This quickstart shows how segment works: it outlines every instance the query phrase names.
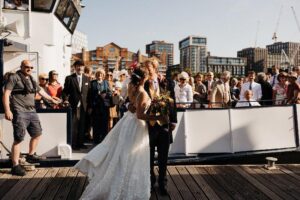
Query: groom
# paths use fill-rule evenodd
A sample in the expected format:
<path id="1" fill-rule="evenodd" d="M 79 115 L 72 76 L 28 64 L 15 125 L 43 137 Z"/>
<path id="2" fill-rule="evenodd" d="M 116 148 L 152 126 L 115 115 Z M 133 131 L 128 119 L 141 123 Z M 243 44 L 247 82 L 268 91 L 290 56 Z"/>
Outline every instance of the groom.
<path id="1" fill-rule="evenodd" d="M 158 179 L 159 189 L 161 195 L 168 195 L 165 185 L 167 165 L 169 147 L 173 140 L 172 132 L 175 128 L 177 121 L 177 117 L 175 101 L 174 100 L 174 105 L 170 111 L 169 119 L 170 119 L 169 123 L 165 125 L 161 126 L 157 123 L 153 126 L 148 124 L 149 129 L 150 151 L 150 162 L 151 184 L 151 189 L 153 189 L 154 184 L 155 186 L 156 178 L 154 172 L 154 165 L 155 147 L 157 147 L 158 159 L 159 175 Z M 145 62 L 145 66 L 149 72 L 149 79 L 146 81 L 144 86 L 146 91 L 152 99 L 157 96 L 159 96 L 164 92 L 170 91 L 170 96 L 175 100 L 174 90 L 174 86 L 173 81 L 159 80 L 157 71 L 159 64 L 157 60 L 150 60 Z"/>

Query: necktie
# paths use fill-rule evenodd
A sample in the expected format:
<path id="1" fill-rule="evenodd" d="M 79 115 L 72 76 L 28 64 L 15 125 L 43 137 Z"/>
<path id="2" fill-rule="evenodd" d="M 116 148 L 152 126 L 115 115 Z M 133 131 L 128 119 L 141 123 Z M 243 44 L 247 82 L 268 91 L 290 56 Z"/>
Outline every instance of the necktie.
<path id="1" fill-rule="evenodd" d="M 273 76 L 272 87 L 276 84 L 275 83 L 276 75 Z"/>
<path id="2" fill-rule="evenodd" d="M 252 107 L 251 103 L 252 102 L 248 101 L 249 107 Z"/>
<path id="3" fill-rule="evenodd" d="M 250 82 L 249 89 L 250 90 L 252 90 L 252 82 Z"/>
<path id="4" fill-rule="evenodd" d="M 77 76 L 79 88 L 80 92 L 81 91 L 82 83 L 81 76 Z"/>

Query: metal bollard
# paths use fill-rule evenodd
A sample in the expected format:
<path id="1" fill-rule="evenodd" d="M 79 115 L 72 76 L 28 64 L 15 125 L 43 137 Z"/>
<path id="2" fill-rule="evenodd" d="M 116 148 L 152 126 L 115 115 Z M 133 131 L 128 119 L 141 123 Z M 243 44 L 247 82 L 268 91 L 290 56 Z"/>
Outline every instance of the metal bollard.
<path id="1" fill-rule="evenodd" d="M 268 161 L 267 165 L 265 165 L 265 168 L 269 170 L 273 170 L 278 168 L 275 166 L 275 162 L 279 160 L 278 159 L 274 157 L 268 157 L 264 158 Z"/>

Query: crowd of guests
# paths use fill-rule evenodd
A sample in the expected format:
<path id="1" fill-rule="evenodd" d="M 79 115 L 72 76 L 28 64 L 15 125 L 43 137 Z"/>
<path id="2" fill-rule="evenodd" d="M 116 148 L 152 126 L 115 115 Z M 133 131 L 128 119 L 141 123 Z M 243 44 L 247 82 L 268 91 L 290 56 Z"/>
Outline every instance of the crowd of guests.
<path id="1" fill-rule="evenodd" d="M 86 148 L 84 141 L 90 140 L 97 144 L 101 142 L 117 122 L 127 110 L 126 100 L 127 98 L 127 89 L 134 66 L 122 70 L 116 73 L 99 69 L 94 72 L 81 61 L 75 61 L 73 68 L 73 74 L 67 77 L 63 87 L 58 81 L 58 73 L 53 70 L 46 74 L 40 74 L 38 78 L 39 86 L 43 90 L 56 100 L 63 102 L 58 105 L 49 103 L 41 95 L 36 95 L 35 99 L 37 108 L 43 109 L 47 108 L 55 109 L 59 109 L 67 105 L 72 108 L 73 129 L 72 144 L 72 149 Z M 257 74 L 253 71 L 249 71 L 247 77 L 232 78 L 229 71 L 224 71 L 217 78 L 212 71 L 205 74 L 198 73 L 194 76 L 184 71 L 180 73 L 175 73 L 168 79 L 163 75 L 159 73 L 160 82 L 174 81 L 174 93 L 176 104 L 178 108 L 219 108 L 279 105 L 293 104 L 299 102 L 300 80 L 300 67 L 294 67 L 293 71 L 289 73 L 280 70 L 278 66 L 272 66 L 272 74 L 267 74 L 262 72 Z"/>
<path id="2" fill-rule="evenodd" d="M 222 108 L 237 107 L 260 106 L 282 105 L 298 103 L 300 102 L 300 66 L 294 67 L 292 71 L 288 73 L 282 70 L 277 66 L 272 66 L 272 73 L 267 73 L 261 72 L 257 74 L 253 71 L 249 71 L 247 77 L 238 77 L 240 78 L 231 77 L 230 71 L 225 71 L 220 74 L 220 77 L 215 77 L 213 72 L 209 72 L 205 74 L 198 73 L 194 76 L 189 75 L 187 72 L 182 72 L 178 74 L 174 74 L 172 78 L 176 85 L 175 88 L 175 94 L 177 107 L 182 108 Z"/>

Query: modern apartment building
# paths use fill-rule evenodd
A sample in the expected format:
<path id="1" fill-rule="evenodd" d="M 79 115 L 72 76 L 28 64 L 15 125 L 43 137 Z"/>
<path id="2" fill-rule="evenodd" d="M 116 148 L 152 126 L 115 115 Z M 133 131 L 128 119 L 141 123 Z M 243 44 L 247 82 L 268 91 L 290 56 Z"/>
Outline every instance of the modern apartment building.
<path id="1" fill-rule="evenodd" d="M 245 58 L 225 57 L 211 56 L 207 56 L 207 71 L 211 71 L 217 73 L 221 73 L 224 71 L 230 71 L 232 76 L 244 76 L 245 74 L 245 68 L 247 63 L 247 59 Z"/>
<path id="2" fill-rule="evenodd" d="M 188 36 L 188 37 L 184 39 L 179 42 L 180 56 L 180 66 L 185 69 L 189 69 L 191 73 L 195 73 L 199 72 L 203 73 L 207 72 L 207 65 L 206 61 L 207 51 L 207 39 L 206 37 L 194 36 Z"/>
<path id="3" fill-rule="evenodd" d="M 175 46 L 171 43 L 167 43 L 164 41 L 152 41 L 152 43 L 146 45 L 146 52 L 148 55 L 148 57 L 151 57 L 155 56 L 156 57 L 160 60 L 160 64 L 164 66 L 162 67 L 167 67 L 173 65 L 174 55 L 174 50 L 173 46 Z"/>

